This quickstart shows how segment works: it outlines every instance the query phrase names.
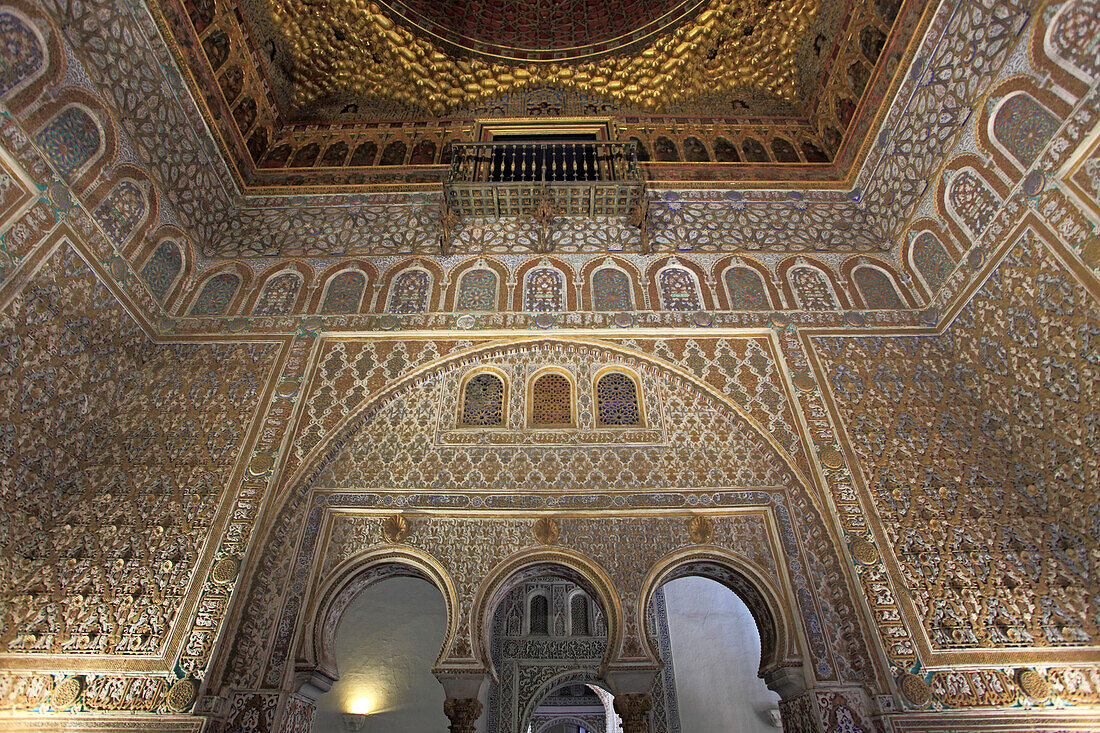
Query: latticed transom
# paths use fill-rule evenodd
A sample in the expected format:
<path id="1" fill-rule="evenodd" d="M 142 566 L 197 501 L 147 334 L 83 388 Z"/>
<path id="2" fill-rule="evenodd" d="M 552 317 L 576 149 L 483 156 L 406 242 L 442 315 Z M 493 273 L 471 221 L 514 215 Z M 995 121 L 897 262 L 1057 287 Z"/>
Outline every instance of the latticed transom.
<path id="1" fill-rule="evenodd" d="M 596 384 L 598 423 L 602 426 L 615 426 L 640 425 L 640 418 L 637 397 L 637 391 L 634 381 L 624 373 L 612 372 L 601 377 Z"/>
<path id="2" fill-rule="evenodd" d="M 569 380 L 561 374 L 552 373 L 540 376 L 535 382 L 532 388 L 531 424 L 535 426 L 560 426 L 572 424 L 572 398 Z"/>
<path id="3" fill-rule="evenodd" d="M 587 597 L 579 593 L 572 597 L 571 602 L 570 614 L 571 624 L 571 634 L 575 636 L 586 636 L 590 634 L 589 612 Z"/>
<path id="4" fill-rule="evenodd" d="M 462 412 L 460 424 L 464 426 L 499 426 L 503 424 L 504 383 L 500 377 L 489 373 L 481 373 L 470 378 L 464 387 Z"/>

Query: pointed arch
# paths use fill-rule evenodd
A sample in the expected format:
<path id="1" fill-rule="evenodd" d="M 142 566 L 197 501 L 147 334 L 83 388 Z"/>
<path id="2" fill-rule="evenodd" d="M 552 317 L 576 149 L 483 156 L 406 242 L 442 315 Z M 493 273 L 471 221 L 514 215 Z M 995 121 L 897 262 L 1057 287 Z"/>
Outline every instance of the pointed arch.
<path id="1" fill-rule="evenodd" d="M 1030 79 L 1017 79 L 999 85 L 989 96 L 993 101 L 986 106 L 978 120 L 978 137 L 982 147 L 989 151 L 997 164 L 1011 179 L 1032 166 L 1061 125 L 1061 117 L 1068 112 L 1064 103 L 1055 95 L 1038 90 Z"/>
<path id="2" fill-rule="evenodd" d="M 623 631 L 621 603 L 609 575 L 599 564 L 576 551 L 567 548 L 539 549 L 521 551 L 502 561 L 489 572 L 479 587 L 471 611 L 471 637 L 474 642 L 474 657 L 481 664 L 491 669 L 493 665 L 489 650 L 493 615 L 501 601 L 516 587 L 527 581 L 546 577 L 566 580 L 580 587 L 599 605 L 607 622 L 608 642 L 598 673 L 603 674 L 621 643 Z"/>
<path id="3" fill-rule="evenodd" d="M 304 284 L 304 279 L 301 273 L 292 269 L 282 269 L 264 278 L 262 286 L 254 296 L 254 300 L 250 311 L 253 316 L 282 316 L 294 313 Z"/>
<path id="4" fill-rule="evenodd" d="M 974 155 L 964 154 L 950 161 L 939 180 L 937 187 L 937 206 L 947 222 L 948 228 L 960 242 L 963 251 L 967 251 L 991 223 L 1008 191 L 998 176 Z"/>
<path id="5" fill-rule="evenodd" d="M 167 302 L 168 295 L 173 288 L 182 278 L 185 258 L 183 248 L 174 238 L 162 237 L 153 250 L 152 254 L 147 258 L 141 270 L 141 276 L 156 301 L 163 303 Z"/>
<path id="6" fill-rule="evenodd" d="M 841 278 L 849 283 L 849 292 L 853 307 L 869 309 L 892 309 L 915 308 L 919 304 L 910 286 L 912 279 L 906 275 L 901 273 L 890 263 L 882 259 L 866 255 L 849 258 L 842 263 L 840 270 Z"/>
<path id="7" fill-rule="evenodd" d="M 390 269 L 379 292 L 379 302 L 376 307 L 378 311 L 399 315 L 431 312 L 437 309 L 441 282 L 443 273 L 439 265 L 428 260 L 415 259 L 399 263 Z"/>
<path id="8" fill-rule="evenodd" d="M 634 628 L 642 629 L 647 647 L 654 658 L 659 658 L 655 641 L 651 637 L 645 614 L 656 590 L 669 581 L 688 576 L 706 577 L 727 587 L 739 596 L 749 609 L 756 623 L 761 638 L 761 656 L 759 673 L 771 687 L 770 677 L 785 667 L 804 667 L 804 658 L 794 615 L 783 602 L 784 594 L 777 588 L 749 561 L 721 548 L 707 546 L 674 552 L 656 563 L 647 576 L 640 591 L 640 601 L 633 610 L 637 617 Z"/>
<path id="9" fill-rule="evenodd" d="M 356 267 L 349 267 L 332 275 L 326 280 L 321 300 L 319 311 L 322 315 L 355 314 L 361 311 L 368 284 L 368 276 L 364 271 Z"/>

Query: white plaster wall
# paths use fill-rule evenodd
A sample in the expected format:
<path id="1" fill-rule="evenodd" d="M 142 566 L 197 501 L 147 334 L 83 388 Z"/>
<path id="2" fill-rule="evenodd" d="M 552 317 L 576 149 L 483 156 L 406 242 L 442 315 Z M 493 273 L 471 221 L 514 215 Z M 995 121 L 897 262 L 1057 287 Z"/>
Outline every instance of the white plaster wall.
<path id="1" fill-rule="evenodd" d="M 445 602 L 439 590 L 426 581 L 410 578 L 392 578 L 368 588 L 349 605 L 337 633 L 336 650 L 340 679 L 320 698 L 313 728 L 314 733 L 344 733 L 343 715 L 358 696 L 371 698 L 373 711 L 367 718 L 361 733 L 445 733 L 449 723 L 442 710 L 446 693 L 431 671 L 444 639 L 446 620 Z"/>
<path id="2" fill-rule="evenodd" d="M 714 581 L 704 578 L 688 577 L 671 581 L 664 586 L 681 726 L 683 733 L 777 733 L 768 721 L 767 709 L 778 707 L 779 695 L 769 690 L 757 675 L 760 659 L 760 643 L 758 631 L 748 609 L 736 594 Z"/>

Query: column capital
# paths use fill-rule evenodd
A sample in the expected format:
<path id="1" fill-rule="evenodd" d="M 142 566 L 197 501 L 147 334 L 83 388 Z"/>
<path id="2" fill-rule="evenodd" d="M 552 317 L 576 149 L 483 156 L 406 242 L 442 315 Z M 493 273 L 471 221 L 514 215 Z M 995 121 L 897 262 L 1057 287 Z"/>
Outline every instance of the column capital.
<path id="1" fill-rule="evenodd" d="M 449 733 L 475 733 L 476 727 L 476 722 L 482 711 L 482 704 L 477 698 L 446 698 L 444 705 L 444 712 L 450 721 Z"/>
<path id="2" fill-rule="evenodd" d="M 649 729 L 649 712 L 652 706 L 652 701 L 649 693 L 623 693 L 615 696 L 613 704 L 614 709 L 621 719 L 623 727 L 623 733 L 646 733 Z"/>

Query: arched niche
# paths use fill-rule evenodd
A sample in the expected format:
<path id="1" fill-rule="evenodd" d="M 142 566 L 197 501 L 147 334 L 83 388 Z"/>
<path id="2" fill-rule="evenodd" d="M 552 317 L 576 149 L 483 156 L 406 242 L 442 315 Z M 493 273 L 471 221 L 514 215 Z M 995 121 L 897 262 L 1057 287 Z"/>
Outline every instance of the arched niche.
<path id="1" fill-rule="evenodd" d="M 497 608 L 511 590 L 526 582 L 542 578 L 553 578 L 569 581 L 577 586 L 599 605 L 607 624 L 607 647 L 599 667 L 599 675 L 606 669 L 620 643 L 623 631 L 622 612 L 618 595 L 608 574 L 593 561 L 574 551 L 563 548 L 525 550 L 497 565 L 481 583 L 471 611 L 471 637 L 474 641 L 473 652 L 476 660 L 496 677 L 490 650 L 490 637 L 493 616 Z"/>
<path id="2" fill-rule="evenodd" d="M 436 661 L 437 665 L 444 659 L 455 638 L 457 630 L 457 594 L 449 574 L 435 558 L 423 551 L 404 547 L 388 547 L 369 551 L 349 559 L 337 566 L 320 584 L 318 592 L 307 608 L 295 666 L 295 685 L 297 690 L 316 695 L 325 692 L 339 676 L 335 651 L 336 632 L 341 618 L 350 603 L 365 589 L 389 577 L 415 577 L 430 582 L 440 591 L 446 604 L 448 621 L 445 639 Z"/>
<path id="3" fill-rule="evenodd" d="M 770 486 L 787 482 L 800 508 L 797 527 L 824 537 L 831 530 L 809 500 L 811 483 L 751 409 L 741 406 L 688 372 L 658 357 L 592 340 L 538 336 L 481 344 L 408 367 L 402 377 L 349 405 L 344 417 L 320 434 L 281 481 L 262 536 L 257 541 L 258 558 L 291 546 L 305 564 L 317 549 L 318 533 L 305 532 L 308 494 L 316 487 L 340 488 L 348 478 L 349 456 L 363 446 L 364 451 L 353 462 L 356 470 L 395 469 L 382 452 L 374 435 L 387 427 L 391 409 L 413 410 L 406 398 L 413 394 L 430 395 L 422 387 L 458 376 L 491 358 L 516 353 L 517 348 L 531 354 L 560 355 L 562 349 L 582 348 L 601 365 L 617 359 L 637 364 L 639 370 L 655 368 L 679 384 L 690 385 L 702 410 L 722 416 L 714 429 L 722 429 L 720 445 L 751 439 L 762 480 Z M 485 673 L 488 656 L 485 631 L 502 593 L 528 577 L 546 572 L 545 563 L 566 567 L 567 575 L 603 607 L 610 626 L 609 649 L 628 665 L 660 665 L 635 631 L 634 611 L 625 619 L 621 609 L 629 596 L 629 608 L 636 608 L 646 578 L 656 560 L 634 569 L 617 594 L 600 567 L 611 567 L 612 548 L 580 547 L 570 539 L 570 546 L 540 546 L 532 519 L 524 526 L 515 543 L 502 547 L 486 544 L 485 566 L 468 585 L 457 637 L 445 666 L 462 679 Z M 234 639 L 211 663 L 212 684 L 247 690 L 286 674 L 285 662 L 293 653 L 282 636 L 262 629 L 297 629 L 306 591 L 287 587 L 284 602 L 272 605 L 270 593 L 283 585 L 276 569 L 258 565 L 248 576 L 248 590 L 241 602 L 241 613 L 256 620 L 248 627 L 236 626 Z M 829 573 L 841 574 L 841 559 L 833 546 L 794 550 L 789 559 L 779 547 L 772 547 L 777 565 L 775 587 L 784 588 L 784 630 L 792 620 L 797 623 L 816 664 L 814 675 L 826 679 L 841 665 L 830 660 L 833 654 L 843 655 L 842 667 L 873 676 L 875 667 L 866 652 L 856 610 L 845 584 L 819 589 L 834 611 L 832 622 L 852 643 L 834 653 L 825 646 L 818 612 L 805 589 L 805 580 L 791 576 L 793 562 L 803 567 L 811 560 Z M 710 469 L 677 483 L 677 487 L 714 486 Z M 521 478 L 514 474 L 501 476 L 496 489 L 511 490 Z M 648 487 L 665 485 L 645 473 L 636 478 Z M 783 660 L 801 670 L 800 649 Z M 793 646 L 786 633 L 778 633 L 779 645 Z M 263 650 L 259 659 L 235 649 Z M 361 509 L 376 506 L 364 497 Z M 460 485 L 461 475 L 448 478 Z M 655 554 L 674 551 L 674 545 Z"/>
<path id="4" fill-rule="evenodd" d="M 749 609 L 757 626 L 761 643 L 760 674 L 772 689 L 784 697 L 800 692 L 807 677 L 794 612 L 782 603 L 783 594 L 756 568 L 743 558 L 717 547 L 701 547 L 673 553 L 655 565 L 646 579 L 635 611 L 637 628 L 644 629 L 644 638 L 652 655 L 658 658 L 657 643 L 651 638 L 644 616 L 657 589 L 672 580 L 691 576 L 708 578 L 721 584 L 737 594 Z M 781 670 L 794 670 L 792 686 L 792 673 Z"/>

